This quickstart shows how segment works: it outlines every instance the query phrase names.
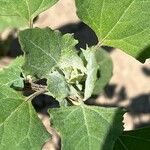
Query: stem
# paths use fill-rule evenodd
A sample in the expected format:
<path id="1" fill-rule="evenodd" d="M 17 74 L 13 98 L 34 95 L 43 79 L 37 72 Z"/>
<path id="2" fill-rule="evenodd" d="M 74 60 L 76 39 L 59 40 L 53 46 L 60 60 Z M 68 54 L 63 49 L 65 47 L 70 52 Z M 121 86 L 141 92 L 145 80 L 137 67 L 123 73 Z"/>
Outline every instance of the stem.
<path id="1" fill-rule="evenodd" d="M 28 97 L 26 100 L 27 101 L 31 100 L 38 96 L 38 95 L 43 94 L 49 90 L 45 89 L 39 89 L 41 90 L 37 91 Z"/>
<path id="2" fill-rule="evenodd" d="M 82 106 L 84 103 L 84 101 L 82 99 L 78 99 L 79 102 Z"/>
<path id="3" fill-rule="evenodd" d="M 78 106 L 80 105 L 80 103 L 72 98 L 70 97 L 68 97 L 68 99 L 73 105 Z"/>
<path id="4" fill-rule="evenodd" d="M 78 97 L 74 98 L 70 96 L 68 97 L 68 101 L 69 99 L 72 103 L 73 104 L 77 106 L 82 105 L 84 104 L 83 99 L 82 100 L 81 96 L 78 95 Z"/>
<path id="5" fill-rule="evenodd" d="M 31 82 L 31 84 L 30 82 L 32 90 L 36 91 L 40 91 L 42 89 L 47 89 L 47 86 L 42 85 Z"/>

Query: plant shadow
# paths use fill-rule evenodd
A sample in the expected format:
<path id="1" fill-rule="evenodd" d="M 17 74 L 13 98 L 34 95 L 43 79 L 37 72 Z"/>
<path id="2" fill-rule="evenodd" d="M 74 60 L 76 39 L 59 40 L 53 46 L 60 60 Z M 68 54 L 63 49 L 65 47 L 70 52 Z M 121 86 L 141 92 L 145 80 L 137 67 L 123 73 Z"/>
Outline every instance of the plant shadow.
<path id="1" fill-rule="evenodd" d="M 14 58 L 23 54 L 23 53 L 20 46 L 18 39 L 15 35 L 17 32 L 16 28 L 15 30 L 14 28 L 13 30 L 9 32 L 5 39 L 1 40 L 3 39 L 0 39 L 0 57 L 4 57 L 5 56 L 9 57 Z"/>
<path id="2" fill-rule="evenodd" d="M 78 44 L 75 46 L 77 50 L 80 50 L 82 47 L 82 49 L 86 49 L 86 46 L 90 47 L 98 44 L 98 39 L 95 33 L 89 26 L 82 22 L 77 22 L 79 23 L 69 24 L 65 25 L 57 29 L 63 34 L 65 34 L 69 33 L 73 34 L 74 37 L 77 41 L 78 39 Z M 114 50 L 112 47 L 105 46 L 101 47 L 104 48 L 106 51 L 111 52 Z"/>
<path id="3" fill-rule="evenodd" d="M 148 46 L 142 50 L 137 59 L 141 61 L 143 63 L 144 63 L 146 59 L 150 58 L 150 46 Z"/>
<path id="4" fill-rule="evenodd" d="M 150 77 L 150 68 L 146 67 L 142 67 L 142 71 L 145 76 Z"/>

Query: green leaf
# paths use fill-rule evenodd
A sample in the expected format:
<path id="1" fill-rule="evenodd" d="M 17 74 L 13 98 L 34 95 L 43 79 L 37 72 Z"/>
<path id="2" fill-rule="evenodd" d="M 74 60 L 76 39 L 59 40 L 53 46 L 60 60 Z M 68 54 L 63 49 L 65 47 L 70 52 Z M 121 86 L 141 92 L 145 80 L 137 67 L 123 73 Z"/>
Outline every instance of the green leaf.
<path id="1" fill-rule="evenodd" d="M 85 100 L 87 100 L 92 95 L 95 85 L 97 78 L 98 64 L 96 58 L 96 49 L 92 48 L 90 49 L 84 50 L 82 51 L 84 56 L 85 56 L 85 58 L 87 62 L 87 77 L 85 83 L 84 99 Z"/>
<path id="2" fill-rule="evenodd" d="M 50 95 L 54 97 L 55 98 L 60 101 L 60 100 L 64 100 L 68 95 L 69 93 L 69 89 L 66 81 L 65 80 L 64 76 L 59 73 L 59 72 L 56 71 L 52 73 L 46 78 L 48 79 L 47 84 L 48 84 L 48 88 Z"/>
<path id="3" fill-rule="evenodd" d="M 102 48 L 96 47 L 90 47 L 92 48 L 87 48 L 87 50 L 83 50 L 83 55 L 84 55 L 87 62 L 87 67 L 86 65 L 87 70 L 86 75 L 87 73 L 87 77 L 85 83 L 84 100 L 86 100 L 92 96 L 90 95 L 99 95 L 103 90 L 106 85 L 109 81 L 112 75 L 113 67 L 112 60 L 108 53 L 104 50 Z"/>
<path id="4" fill-rule="evenodd" d="M 22 69 L 21 68 L 21 67 L 24 62 L 24 58 L 23 57 L 19 57 L 15 59 L 12 63 L 13 64 L 10 64 L 9 68 L 5 68 L 0 71 L 0 79 L 1 77 L 0 84 L 0 88 L 4 86 L 5 87 L 11 88 L 9 87 L 12 86 L 14 82 L 15 83 L 22 81 L 23 83 L 23 79 L 20 77 Z"/>
<path id="5" fill-rule="evenodd" d="M 61 44 L 65 41 L 61 41 L 61 37 L 60 33 L 52 31 L 52 30 L 48 28 L 44 29 L 34 28 L 36 29 L 28 29 L 20 32 L 19 37 L 20 43 L 22 47 L 22 49 L 25 53 L 25 63 L 23 67 L 25 71 L 25 74 L 28 75 L 38 76 L 39 78 L 44 76 L 50 73 L 51 69 L 58 64 L 59 59 L 60 61 L 61 53 Z"/>
<path id="6" fill-rule="evenodd" d="M 69 68 L 64 68 L 63 71 L 64 74 L 66 79 L 69 84 L 76 84 L 78 81 L 78 83 L 83 80 L 84 80 L 85 72 L 84 70 L 86 70 L 86 68 L 83 68 L 83 70 L 80 70 L 74 67 L 67 67 Z"/>
<path id="7" fill-rule="evenodd" d="M 99 73 L 99 77 L 96 82 L 93 93 L 94 95 L 98 95 L 102 92 L 104 88 L 111 78 L 112 76 L 113 68 L 113 64 L 112 60 L 110 56 L 106 51 L 101 48 L 102 49 L 97 49 L 96 53 L 96 57 L 99 68 L 98 67 L 99 72 L 97 73 Z"/>
<path id="8" fill-rule="evenodd" d="M 25 21 L 23 20 L 19 20 L 21 19 L 17 16 L 13 16 L 9 17 L 5 16 L 0 16 L 0 32 L 4 31 L 6 28 L 14 28 L 12 27 L 16 28 L 20 28 L 21 29 L 27 26 Z"/>
<path id="9" fill-rule="evenodd" d="M 64 69 L 66 67 L 78 67 L 76 68 L 85 70 L 83 63 L 81 59 L 75 52 L 75 50 L 74 46 L 75 42 L 71 35 L 68 35 L 62 36 L 61 33 L 53 31 L 49 28 L 43 29 L 34 28 L 36 29 L 30 29 L 20 32 L 19 37 L 21 46 L 25 53 L 26 58 L 25 59 L 25 63 L 24 67 L 25 73 L 31 75 L 39 77 L 39 78 L 44 77 L 52 71 L 52 68 L 56 67 L 60 67 L 60 69 Z"/>
<path id="10" fill-rule="evenodd" d="M 49 110 L 50 116 L 52 120 L 53 127 L 60 133 L 61 139 L 61 149 L 64 150 L 111 150 L 113 147 L 115 141 L 122 131 L 122 119 L 123 112 L 120 110 L 112 108 L 103 108 L 101 107 L 81 105 L 82 106 L 76 106 L 64 108 L 52 109 Z"/>
<path id="11" fill-rule="evenodd" d="M 131 131 L 124 131 L 122 136 L 119 137 L 115 144 L 114 149 L 115 150 L 145 150 L 149 149 L 150 145 L 150 127 L 145 127 L 147 128 L 143 128 Z"/>
<path id="12" fill-rule="evenodd" d="M 82 59 L 79 57 L 75 48 L 75 46 L 78 42 L 77 41 L 73 39 L 72 35 L 68 34 L 67 34 L 63 36 L 63 38 L 65 42 L 65 44 L 69 47 L 64 47 L 64 49 L 62 49 L 61 60 L 60 58 L 59 66 L 61 69 L 65 69 L 70 67 L 79 69 L 80 70 L 83 72 L 86 72 L 86 70 L 83 63 Z"/>
<path id="13" fill-rule="evenodd" d="M 3 29 L 11 26 L 14 27 L 19 27 L 19 25 L 25 25 L 29 24 L 31 26 L 33 22 L 33 19 L 39 14 L 50 7 L 51 6 L 55 4 L 58 0 L 0 0 L 0 23 L 1 21 L 0 29 L 0 31 L 2 27 Z"/>
<path id="14" fill-rule="evenodd" d="M 50 137 L 46 130 L 37 116 L 36 112 L 32 106 L 31 101 L 27 101 L 27 100 L 28 99 L 21 95 L 21 93 L 15 91 L 11 86 L 16 81 L 20 80 L 21 66 L 23 62 L 23 58 L 21 57 L 17 59 L 16 59 L 10 67 L 4 70 L 0 71 L 0 106 L 1 106 L 0 113 L 0 149 L 3 150 L 7 150 L 11 149 L 18 150 L 24 150 L 28 149 L 31 150 L 35 150 L 40 149 L 45 141 Z"/>
<path id="15" fill-rule="evenodd" d="M 150 45 L 150 8 L 149 10 L 150 5 L 150 1 L 148 0 L 114 0 L 76 0 L 77 9 L 77 13 L 80 18 L 95 31 L 100 41 L 100 45 L 105 45 L 114 47 L 122 49 L 122 50 L 136 58 L 138 58 L 147 46 Z M 150 57 L 150 51 L 149 51 L 147 56 L 145 59 Z"/>

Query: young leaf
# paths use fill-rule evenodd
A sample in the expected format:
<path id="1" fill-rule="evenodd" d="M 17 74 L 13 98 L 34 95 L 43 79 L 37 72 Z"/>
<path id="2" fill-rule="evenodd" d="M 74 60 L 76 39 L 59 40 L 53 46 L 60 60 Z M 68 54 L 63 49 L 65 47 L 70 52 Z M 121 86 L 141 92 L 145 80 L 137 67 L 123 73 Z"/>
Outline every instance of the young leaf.
<path id="1" fill-rule="evenodd" d="M 66 35 L 62 36 L 61 33 L 53 31 L 49 28 L 43 29 L 34 28 L 36 29 L 30 29 L 20 32 L 19 37 L 21 46 L 25 53 L 26 58 L 25 61 L 24 69 L 26 74 L 32 75 L 34 76 L 38 76 L 39 78 L 44 77 L 51 72 L 51 69 L 57 66 L 63 69 L 70 66 L 85 70 L 82 60 L 79 57 L 75 52 L 75 50 L 74 46 L 75 42 L 71 35 Z"/>
<path id="2" fill-rule="evenodd" d="M 119 137 L 115 144 L 114 149 L 115 150 L 142 150 L 142 149 L 145 150 L 149 149 L 150 145 L 150 127 L 146 127 L 144 128 L 143 128 L 131 131 L 124 131 L 122 136 Z"/>
<path id="3" fill-rule="evenodd" d="M 95 84 L 94 90 L 93 93 L 94 95 L 98 95 L 102 92 L 104 88 L 111 78 L 113 70 L 113 63 L 111 58 L 107 52 L 101 48 L 102 49 L 97 49 L 96 53 L 96 57 L 99 68 L 98 67 L 99 73 L 98 71 L 99 75 L 97 76 L 99 76 Z"/>
<path id="4" fill-rule="evenodd" d="M 85 100 L 86 100 L 92 95 L 95 85 L 97 78 L 98 64 L 96 58 L 96 49 L 92 48 L 90 49 L 84 50 L 82 51 L 84 56 L 85 56 L 85 58 L 87 62 L 87 77 L 85 83 L 84 99 Z"/>
<path id="5" fill-rule="evenodd" d="M 83 63 L 82 59 L 79 57 L 75 48 L 75 46 L 78 42 L 75 40 L 73 38 L 70 34 L 65 34 L 67 35 L 63 35 L 63 38 L 66 44 L 67 45 L 69 46 L 65 48 L 65 46 L 63 50 L 62 48 L 61 60 L 60 58 L 59 66 L 61 69 L 65 69 L 70 67 L 79 69 L 80 70 L 83 72 L 87 71 L 86 70 Z"/>
<path id="6" fill-rule="evenodd" d="M 20 80 L 21 66 L 23 62 L 23 58 L 21 57 L 14 61 L 14 63 L 8 68 L 4 70 L 0 71 L 0 106 L 1 106 L 0 113 L 0 149 L 4 150 L 9 149 L 24 150 L 28 149 L 31 150 L 36 149 L 40 149 L 45 141 L 50 137 L 46 130 L 37 116 L 37 115 L 30 101 L 26 101 L 27 99 L 18 92 L 15 91 L 12 86 L 14 82 Z"/>
<path id="7" fill-rule="evenodd" d="M 52 30 L 48 28 L 44 29 L 34 28 L 36 29 L 28 29 L 20 32 L 19 36 L 21 47 L 22 45 L 22 50 L 24 50 L 25 54 L 25 63 L 23 67 L 27 75 L 31 75 L 41 77 L 43 77 L 49 73 L 54 66 L 56 66 L 56 65 L 60 59 L 61 53 L 61 45 L 62 43 L 60 33 L 52 31 Z"/>
<path id="8" fill-rule="evenodd" d="M 107 52 L 102 49 L 102 48 L 93 47 L 89 49 L 88 48 L 85 52 L 83 49 L 83 55 L 84 55 L 87 62 L 87 76 L 85 84 L 84 100 L 87 100 L 93 93 L 93 95 L 97 95 L 101 93 L 104 88 L 109 81 L 112 75 L 113 66 L 112 64 L 112 60 Z"/>
<path id="9" fill-rule="evenodd" d="M 59 0 L 4 0 L 0 0 L 0 21 L 4 29 L 4 24 L 6 28 L 7 27 L 11 25 L 14 27 L 18 27 L 18 26 L 21 22 L 23 25 L 23 23 L 27 25 L 28 23 L 31 27 L 32 26 L 33 20 L 35 17 L 43 11 L 45 10 L 56 3 Z"/>
<path id="10" fill-rule="evenodd" d="M 77 10 L 78 15 L 81 19 L 83 21 L 93 29 L 96 33 L 100 41 L 100 44 L 119 48 L 136 58 L 140 57 L 145 50 L 144 49 L 149 45 L 150 45 L 150 12 L 149 5 L 150 7 L 150 1 L 148 0 L 76 0 Z M 150 58 L 150 52 L 148 49 L 147 51 L 147 56 L 144 58 Z M 142 59 L 141 57 L 140 60 Z"/>
<path id="11" fill-rule="evenodd" d="M 50 95 L 57 99 L 57 100 L 61 100 L 65 99 L 68 95 L 69 93 L 69 89 L 64 77 L 64 76 L 59 73 L 59 72 L 56 71 L 48 75 L 47 80 L 48 78 L 47 85 L 48 83 L 48 88 Z"/>
<path id="12" fill-rule="evenodd" d="M 115 141 L 122 131 L 122 117 L 123 113 L 121 110 L 110 108 L 101 108 L 101 107 L 81 105 L 82 106 L 76 106 L 65 108 L 51 109 L 49 110 L 50 116 L 52 120 L 53 127 L 57 129 L 57 130 L 60 134 L 61 138 L 61 146 L 62 150 L 93 150 L 111 150 L 113 147 Z"/>
<path id="13" fill-rule="evenodd" d="M 82 81 L 85 75 L 85 71 L 86 69 L 83 65 L 83 70 L 80 70 L 74 67 L 70 67 L 66 68 L 63 69 L 63 72 L 68 83 L 75 84 L 78 82 Z"/>

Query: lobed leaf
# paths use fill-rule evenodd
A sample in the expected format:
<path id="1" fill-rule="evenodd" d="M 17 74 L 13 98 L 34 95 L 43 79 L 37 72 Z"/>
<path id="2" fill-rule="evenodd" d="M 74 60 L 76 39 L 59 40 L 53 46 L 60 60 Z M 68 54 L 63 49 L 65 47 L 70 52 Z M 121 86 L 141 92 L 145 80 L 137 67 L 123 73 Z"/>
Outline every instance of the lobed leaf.
<path id="1" fill-rule="evenodd" d="M 93 106 L 80 105 L 80 106 L 67 107 L 67 108 L 50 109 L 49 111 L 53 126 L 60 133 L 61 139 L 61 149 L 64 150 L 70 150 L 68 149 L 75 150 L 106 150 L 111 150 L 113 147 L 115 141 L 122 131 L 122 118 L 123 112 L 120 110 L 112 108 L 105 108 Z"/>
<path id="2" fill-rule="evenodd" d="M 0 149 L 3 150 L 15 149 L 16 150 L 24 150 L 28 149 L 31 150 L 35 150 L 40 149 L 45 141 L 50 137 L 46 130 L 37 116 L 37 115 L 30 101 L 26 101 L 27 99 L 18 92 L 13 89 L 12 87 L 13 83 L 20 80 L 21 67 L 23 63 L 24 58 L 22 57 L 16 59 L 10 67 L 1 71 L 0 72 L 0 106 L 1 106 L 0 113 Z"/>
<path id="3" fill-rule="evenodd" d="M 122 49 L 122 50 L 143 62 L 145 59 L 150 58 L 150 50 L 146 47 L 150 45 L 150 8 L 149 10 L 150 4 L 150 0 L 120 0 L 122 1 L 116 0 L 76 0 L 77 9 L 77 13 L 78 15 L 81 19 L 83 21 L 93 29 L 97 35 L 100 41 L 100 46 L 104 45 L 118 48 Z"/>

